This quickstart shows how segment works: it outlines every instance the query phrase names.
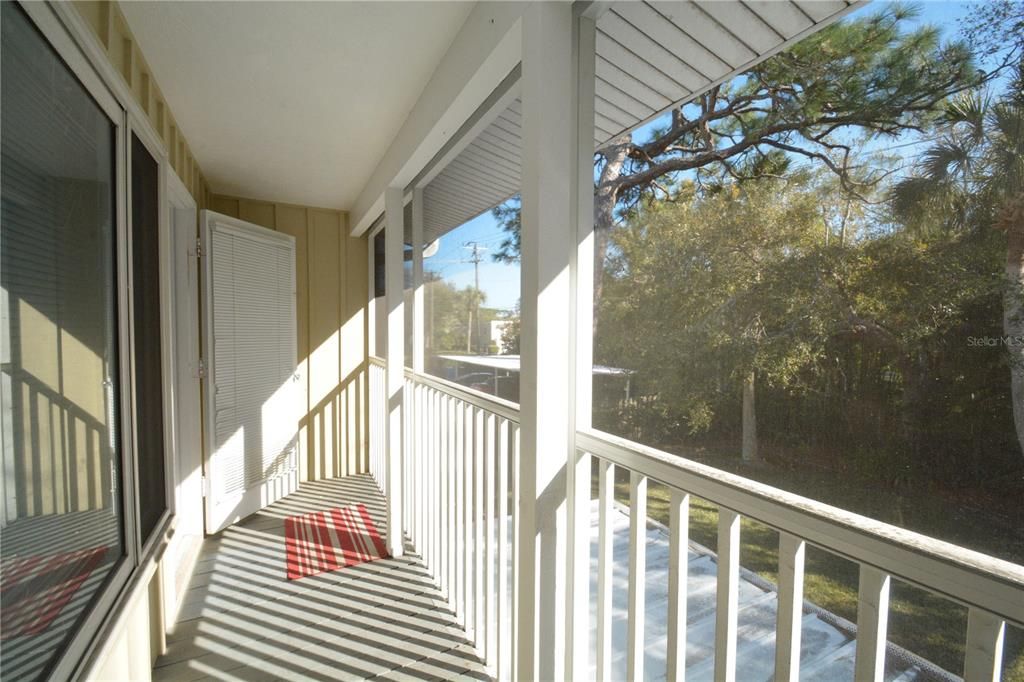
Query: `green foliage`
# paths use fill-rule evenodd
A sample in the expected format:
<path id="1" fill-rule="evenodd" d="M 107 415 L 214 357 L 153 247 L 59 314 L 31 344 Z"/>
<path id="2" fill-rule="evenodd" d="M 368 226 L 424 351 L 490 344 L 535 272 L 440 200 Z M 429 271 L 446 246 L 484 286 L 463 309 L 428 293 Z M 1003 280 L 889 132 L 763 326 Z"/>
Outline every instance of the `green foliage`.
<path id="1" fill-rule="evenodd" d="M 733 400 L 738 379 L 754 368 L 769 382 L 786 385 L 798 380 L 800 368 L 813 361 L 817 351 L 810 340 L 823 334 L 813 299 L 788 296 L 796 278 L 804 278 L 809 270 L 800 264 L 817 256 L 815 242 L 821 239 L 822 223 L 813 192 L 788 191 L 785 181 L 765 181 L 741 187 L 734 185 L 719 194 L 700 200 L 648 206 L 614 234 L 614 251 L 605 288 L 598 353 L 606 364 L 640 369 L 639 383 L 656 383 L 658 394 L 665 403 L 678 407 L 678 421 L 690 434 L 708 430 L 717 404 Z"/>
<path id="2" fill-rule="evenodd" d="M 471 311 L 475 317 L 477 306 L 483 302 L 483 293 L 478 296 L 473 288 L 468 286 L 460 290 L 431 271 L 424 271 L 425 295 L 424 306 L 426 317 L 426 330 L 428 350 L 435 353 L 458 351 L 465 352 Z M 481 308 L 481 318 L 487 309 Z M 477 333 L 474 328 L 474 341 Z M 481 320 L 480 327 L 485 324 Z"/>
<path id="3" fill-rule="evenodd" d="M 518 262 L 521 246 L 520 236 L 521 228 L 521 202 L 519 197 L 515 196 L 491 210 L 491 214 L 502 228 L 505 234 L 492 257 L 495 262 L 510 263 Z"/>
<path id="4" fill-rule="evenodd" d="M 995 99 L 981 92 L 967 92 L 948 102 L 938 123 L 937 140 L 922 153 L 913 173 L 894 186 L 890 196 L 896 218 L 921 233 L 943 230 L 991 229 L 1004 204 L 1024 191 L 1024 60 L 1017 65 L 1017 77 L 1002 98 Z"/>
<path id="5" fill-rule="evenodd" d="M 656 399 L 629 404 L 619 415 L 619 427 L 652 443 L 732 443 L 739 434 L 740 380 L 752 369 L 757 374 L 761 439 L 795 456 L 802 451 L 822 465 L 835 456 L 837 468 L 853 468 L 896 486 L 913 480 L 973 480 L 1014 469 L 1006 367 L 997 350 L 969 346 L 969 336 L 1000 336 L 1001 245 L 995 233 L 941 233 L 925 241 L 906 231 L 872 234 L 866 214 L 848 216 L 849 240 L 840 243 L 829 228 L 830 206 L 819 201 L 830 187 L 807 177 L 793 181 L 768 179 L 728 185 L 713 195 L 643 206 L 614 235 L 613 255 L 606 276 L 596 350 L 598 362 L 635 369 L 638 392 Z"/>

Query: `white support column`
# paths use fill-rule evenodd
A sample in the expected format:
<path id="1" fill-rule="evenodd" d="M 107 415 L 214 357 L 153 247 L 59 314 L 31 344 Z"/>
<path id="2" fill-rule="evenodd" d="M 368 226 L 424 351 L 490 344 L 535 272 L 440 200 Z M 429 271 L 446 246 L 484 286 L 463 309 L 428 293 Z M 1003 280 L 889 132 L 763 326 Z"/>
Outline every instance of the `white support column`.
<path id="1" fill-rule="evenodd" d="M 414 188 L 412 198 L 412 224 L 411 228 L 413 256 L 413 276 L 412 347 L 412 368 L 417 373 L 424 373 L 424 287 L 423 264 L 423 227 L 424 219 L 423 188 Z"/>
<path id="2" fill-rule="evenodd" d="M 377 307 L 376 303 L 375 260 L 375 236 L 371 233 L 367 238 L 368 243 L 367 250 L 368 295 L 367 304 L 367 347 L 368 355 L 372 356 L 381 357 L 383 352 L 381 345 L 376 333 L 377 327 L 376 317 Z"/>
<path id="3" fill-rule="evenodd" d="M 404 207 L 403 192 L 401 188 L 388 188 L 385 193 L 385 212 L 387 224 L 385 231 L 385 271 L 387 323 L 386 363 L 387 435 L 384 457 L 387 474 L 386 504 L 387 516 L 387 549 L 391 555 L 397 557 L 403 555 L 403 498 L 402 466 L 404 446 L 403 436 L 404 348 L 405 337 L 403 263 L 404 255 L 403 238 L 404 234 L 403 213 Z"/>
<path id="4" fill-rule="evenodd" d="M 521 443 L 519 463 L 519 539 L 516 565 L 517 599 L 516 677 L 520 679 L 565 680 L 567 600 L 567 468 L 573 457 L 571 385 L 574 351 L 566 341 L 572 338 L 571 260 L 576 245 L 575 202 L 577 183 L 573 16 L 571 3 L 531 3 L 524 9 L 522 56 L 522 300 Z"/>
<path id="5" fill-rule="evenodd" d="M 596 21 L 584 14 L 576 19 L 574 42 L 576 95 L 575 104 L 576 133 L 574 153 L 576 168 L 590 171 L 575 173 L 575 248 L 571 250 L 571 279 L 574 314 L 572 318 L 572 347 L 576 351 L 570 379 L 570 449 L 568 522 L 569 536 L 568 618 L 566 637 L 566 679 L 582 679 L 588 676 L 590 583 L 590 503 L 592 468 L 592 457 L 575 449 L 576 430 L 590 428 L 592 413 L 593 283 L 594 252 L 593 227 L 593 157 Z"/>

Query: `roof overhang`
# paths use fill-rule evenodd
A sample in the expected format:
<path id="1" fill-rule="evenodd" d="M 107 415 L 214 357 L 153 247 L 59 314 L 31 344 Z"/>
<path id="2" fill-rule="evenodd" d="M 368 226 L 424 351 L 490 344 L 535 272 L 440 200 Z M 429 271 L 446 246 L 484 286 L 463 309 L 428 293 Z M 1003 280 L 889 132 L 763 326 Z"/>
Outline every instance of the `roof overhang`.
<path id="1" fill-rule="evenodd" d="M 749 0 L 745 2 L 714 2 L 687 0 L 624 0 L 612 3 L 592 3 L 588 11 L 597 22 L 594 149 L 649 122 L 671 108 L 684 104 L 833 22 L 864 3 L 851 0 Z M 427 243 L 517 194 L 520 183 L 521 107 L 516 84 L 507 82 L 519 73 L 514 69 L 492 83 L 492 89 L 475 93 L 479 104 L 445 146 L 438 147 L 430 161 L 411 177 L 409 171 L 395 178 L 391 186 L 424 186 L 424 238 Z M 383 192 L 383 187 L 368 186 L 357 203 L 371 212 L 354 215 L 354 232 L 361 232 L 382 210 L 382 203 L 367 200 L 373 192 Z M 505 45 L 506 66 L 509 51 L 514 49 L 517 63 L 520 45 Z M 474 30 L 474 23 L 467 22 L 464 32 Z"/>

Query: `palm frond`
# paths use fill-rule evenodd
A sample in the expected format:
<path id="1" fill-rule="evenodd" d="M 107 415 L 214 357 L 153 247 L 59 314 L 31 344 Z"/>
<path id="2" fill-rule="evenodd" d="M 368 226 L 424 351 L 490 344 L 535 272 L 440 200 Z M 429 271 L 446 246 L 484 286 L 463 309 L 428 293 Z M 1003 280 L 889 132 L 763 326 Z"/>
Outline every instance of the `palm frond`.
<path id="1" fill-rule="evenodd" d="M 992 106 L 990 97 L 979 91 L 967 91 L 956 96 L 947 103 L 939 122 L 954 127 L 964 127 L 967 136 L 975 144 L 980 144 L 985 138 L 985 120 Z"/>
<path id="2" fill-rule="evenodd" d="M 920 170 L 923 177 L 935 182 L 944 180 L 953 175 L 963 174 L 970 171 L 972 163 L 972 150 L 969 146 L 954 138 L 950 137 L 938 142 L 923 153 L 920 162 Z"/>

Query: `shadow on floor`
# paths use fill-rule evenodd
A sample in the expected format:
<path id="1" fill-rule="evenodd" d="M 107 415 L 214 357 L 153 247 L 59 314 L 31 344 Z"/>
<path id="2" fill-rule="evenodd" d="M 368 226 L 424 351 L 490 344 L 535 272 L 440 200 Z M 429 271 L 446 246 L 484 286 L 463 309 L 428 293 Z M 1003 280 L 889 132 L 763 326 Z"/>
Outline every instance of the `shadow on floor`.
<path id="1" fill-rule="evenodd" d="M 369 474 L 305 484 L 297 492 L 205 541 L 164 655 L 155 663 L 154 680 L 346 680 L 369 679 L 408 680 L 491 679 L 410 545 L 402 558 L 381 560 L 291 581 L 286 579 L 284 523 L 285 517 L 356 503 L 365 504 L 381 534 L 385 534 L 384 499 Z"/>

